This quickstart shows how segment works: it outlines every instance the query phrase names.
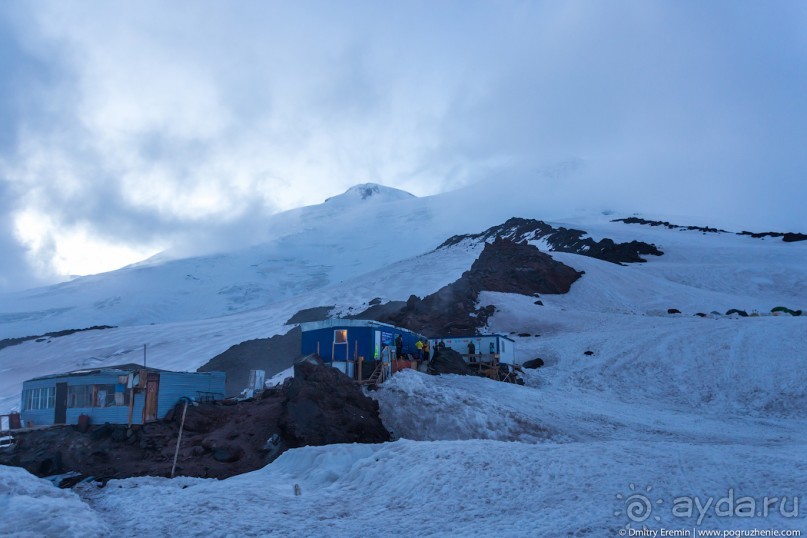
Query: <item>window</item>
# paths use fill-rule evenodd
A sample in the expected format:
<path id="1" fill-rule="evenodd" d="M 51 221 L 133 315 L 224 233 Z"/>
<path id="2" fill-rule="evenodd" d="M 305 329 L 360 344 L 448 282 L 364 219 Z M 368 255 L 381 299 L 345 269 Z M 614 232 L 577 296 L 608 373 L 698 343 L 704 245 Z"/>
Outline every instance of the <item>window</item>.
<path id="1" fill-rule="evenodd" d="M 347 343 L 347 330 L 335 330 L 334 333 L 334 343 L 338 344 Z"/>
<path id="2" fill-rule="evenodd" d="M 43 387 L 45 388 L 28 389 L 23 391 L 22 401 L 23 405 L 23 410 L 35 410 L 53 408 L 55 399 L 55 387 Z"/>
<path id="3" fill-rule="evenodd" d="M 116 405 L 115 394 L 115 385 L 113 384 L 95 385 L 95 396 L 93 404 L 94 407 L 111 407 Z"/>
<path id="4" fill-rule="evenodd" d="M 83 408 L 92 407 L 93 399 L 93 385 L 73 385 L 68 387 L 67 408 Z"/>

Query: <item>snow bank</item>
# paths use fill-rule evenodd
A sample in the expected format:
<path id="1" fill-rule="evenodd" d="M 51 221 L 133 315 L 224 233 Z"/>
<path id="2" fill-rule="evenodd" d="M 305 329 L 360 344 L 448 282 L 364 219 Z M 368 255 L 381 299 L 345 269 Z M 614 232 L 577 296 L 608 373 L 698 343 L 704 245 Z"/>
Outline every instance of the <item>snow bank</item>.
<path id="1" fill-rule="evenodd" d="M 671 499 L 684 495 L 724 497 L 732 487 L 738 496 L 793 498 L 803 490 L 804 466 L 801 456 L 780 447 L 719 446 L 666 443 L 603 442 L 535 445 L 492 441 L 458 441 L 416 442 L 404 440 L 380 445 L 337 445 L 290 450 L 262 470 L 221 481 L 201 481 L 183 489 L 167 480 L 150 483 L 150 487 L 120 487 L 139 478 L 112 484 L 90 501 L 121 535 L 246 536 L 260 535 L 395 536 L 445 535 L 450 536 L 613 536 L 628 523 L 626 498 L 638 487 L 655 503 L 651 525 L 684 528 L 697 526 L 697 513 L 691 518 L 677 518 L 671 512 Z M 806 517 L 788 518 L 774 512 L 766 518 L 731 518 L 731 528 L 805 528 Z M 700 522 L 700 528 L 726 528 L 727 522 L 713 513 Z"/>
<path id="2" fill-rule="evenodd" d="M 103 536 L 109 534 L 109 529 L 93 510 L 71 491 L 58 489 L 52 483 L 34 476 L 20 468 L 0 466 L 0 536 L 27 537 L 58 536 Z"/>
<path id="3" fill-rule="evenodd" d="M 432 376 L 412 370 L 405 370 L 396 374 L 371 395 L 379 401 L 382 422 L 396 437 L 414 440 L 443 440 L 488 439 L 534 443 L 559 436 L 558 432 L 552 430 L 542 423 L 536 408 L 540 406 L 540 393 L 528 388 L 478 377 L 454 375 Z"/>

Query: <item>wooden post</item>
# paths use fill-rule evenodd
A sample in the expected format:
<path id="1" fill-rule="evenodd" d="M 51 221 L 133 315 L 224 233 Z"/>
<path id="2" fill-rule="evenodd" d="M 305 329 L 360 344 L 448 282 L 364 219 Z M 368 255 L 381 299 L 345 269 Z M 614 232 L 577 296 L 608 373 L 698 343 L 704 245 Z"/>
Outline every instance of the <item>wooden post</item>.
<path id="1" fill-rule="evenodd" d="M 130 399 L 128 413 L 128 426 L 130 429 L 132 424 L 134 401 L 135 397 L 134 384 L 134 372 L 130 372 L 127 376 L 127 385 L 131 385 L 129 388 Z"/>
<path id="2" fill-rule="evenodd" d="M 181 422 L 179 433 L 172 466 L 171 473 L 170 477 L 173 478 L 174 476 L 178 453 L 182 436 L 184 424 L 185 419 L 188 406 L 188 399 L 185 399 L 185 402 Z"/>
<path id="3" fill-rule="evenodd" d="M 362 379 L 362 370 L 363 356 L 359 356 L 358 359 L 358 381 L 361 385 Z"/>

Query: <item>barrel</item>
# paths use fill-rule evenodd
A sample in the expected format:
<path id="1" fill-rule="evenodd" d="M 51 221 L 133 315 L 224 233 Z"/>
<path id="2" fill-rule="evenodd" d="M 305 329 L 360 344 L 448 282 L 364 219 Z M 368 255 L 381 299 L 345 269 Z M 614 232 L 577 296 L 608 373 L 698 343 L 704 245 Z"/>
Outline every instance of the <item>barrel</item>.
<path id="1" fill-rule="evenodd" d="M 86 414 L 80 414 L 78 418 L 78 428 L 77 426 L 78 431 L 82 433 L 86 433 L 89 429 L 90 423 L 90 416 Z"/>

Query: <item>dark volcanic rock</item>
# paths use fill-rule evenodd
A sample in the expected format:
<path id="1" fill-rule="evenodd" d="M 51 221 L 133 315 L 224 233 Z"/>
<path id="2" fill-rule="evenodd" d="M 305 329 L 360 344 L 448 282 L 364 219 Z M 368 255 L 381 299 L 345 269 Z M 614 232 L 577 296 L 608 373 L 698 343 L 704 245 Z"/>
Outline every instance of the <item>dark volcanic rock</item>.
<path id="1" fill-rule="evenodd" d="M 213 450 L 213 458 L 217 461 L 223 463 L 233 463 L 239 460 L 243 454 L 243 450 L 239 447 L 220 447 Z"/>
<path id="2" fill-rule="evenodd" d="M 799 233 L 785 233 L 783 236 L 783 242 L 794 242 L 803 241 L 807 240 L 807 234 Z"/>
<path id="3" fill-rule="evenodd" d="M 453 236 L 440 245 L 437 249 L 457 244 L 467 240 L 488 242 L 503 239 L 507 239 L 519 243 L 527 241 L 544 240 L 554 251 L 575 253 L 619 264 L 641 262 L 645 262 L 641 255 L 655 255 L 659 256 L 663 254 L 655 245 L 634 241 L 627 243 L 617 243 L 607 238 L 597 241 L 585 236 L 586 231 L 564 228 L 556 228 L 542 221 L 532 219 L 512 218 L 501 225 L 492 227 L 479 234 Z"/>
<path id="4" fill-rule="evenodd" d="M 433 294 L 421 299 L 413 295 L 400 310 L 374 318 L 426 334 L 439 334 L 445 336 L 474 336 L 479 328 L 485 326 L 489 317 L 496 311 L 491 305 L 476 309 L 480 291 L 489 291 L 533 295 L 537 293 L 567 293 L 574 282 L 580 277 L 581 273 L 553 259 L 548 255 L 527 244 L 521 244 L 508 240 L 498 240 L 485 245 L 484 249 L 469 271 L 464 272 L 459 280 L 442 288 Z"/>
<path id="5" fill-rule="evenodd" d="M 315 307 L 301 310 L 294 314 L 285 324 L 288 325 L 310 322 L 322 321 L 328 319 L 331 311 L 335 307 L 332 305 L 328 306 Z"/>
<path id="6" fill-rule="evenodd" d="M 464 360 L 460 353 L 450 348 L 446 348 L 441 350 L 436 350 L 434 356 L 429 364 L 429 372 L 435 374 L 477 375 L 477 373 L 470 368 Z"/>
<path id="7" fill-rule="evenodd" d="M 526 368 L 535 369 L 544 366 L 544 362 L 542 358 L 537 358 L 535 359 L 529 360 L 523 363 L 522 367 Z"/>
<path id="8" fill-rule="evenodd" d="M 44 335 L 37 335 L 2 339 L 0 339 L 0 349 L 11 346 L 20 344 L 27 341 L 33 340 L 37 342 L 50 342 L 50 338 L 56 338 L 71 335 L 80 332 L 95 330 L 102 330 L 115 328 L 114 326 L 102 325 L 100 326 L 95 326 L 79 329 L 69 329 L 45 333 Z"/>
<path id="9" fill-rule="evenodd" d="M 771 232 L 755 233 L 747 231 L 744 231 L 737 234 L 740 235 L 746 235 L 755 238 L 763 238 L 767 237 L 778 238 L 782 238 L 783 242 L 795 242 L 807 240 L 807 234 L 788 232 L 783 233 L 781 232 Z"/>
<path id="10" fill-rule="evenodd" d="M 216 371 L 223 371 L 227 374 L 225 388 L 226 396 L 238 396 L 247 385 L 249 380 L 249 371 L 253 369 L 260 369 L 265 370 L 268 378 L 290 367 L 295 357 L 299 355 L 301 347 L 301 331 L 298 326 L 283 335 L 277 335 L 267 339 L 254 339 L 232 346 L 224 352 L 216 356 L 198 369 L 199 372 Z"/>
<path id="11" fill-rule="evenodd" d="M 284 440 L 289 447 L 338 443 L 377 443 L 389 441 L 391 437 L 380 421 L 378 403 L 364 394 L 359 385 L 336 369 L 306 361 L 295 365 L 295 377 L 287 380 L 283 387 L 286 398 L 283 404 L 284 410 L 279 423 Z"/>
<path id="12" fill-rule="evenodd" d="M 730 233 L 725 230 L 710 227 L 688 226 L 684 226 L 673 224 L 667 221 L 656 221 L 633 217 L 628 217 L 630 218 L 616 219 L 612 220 L 612 222 L 622 222 L 628 224 L 636 224 L 654 226 L 661 226 L 670 229 L 697 231 L 704 233 Z"/>
<path id="13" fill-rule="evenodd" d="M 673 308 L 669 308 L 667 311 L 668 314 L 681 314 L 681 311 L 677 309 Z"/>
<path id="14" fill-rule="evenodd" d="M 682 230 L 690 230 L 699 231 L 705 233 L 730 233 L 725 230 L 710 227 L 686 226 L 677 225 L 666 221 L 657 221 L 634 217 L 620 219 L 616 219 L 611 222 L 623 222 L 627 224 L 636 224 L 652 226 L 661 226 L 669 229 Z M 741 231 L 735 235 L 750 236 L 754 238 L 763 238 L 767 237 L 776 238 L 781 238 L 785 242 L 794 242 L 807 240 L 807 234 L 787 232 L 766 232 L 756 233 L 748 231 Z"/>
<path id="15" fill-rule="evenodd" d="M 749 317 L 747 312 L 743 310 L 737 309 L 730 309 L 724 314 L 728 316 L 733 314 L 737 314 L 742 317 Z"/>

